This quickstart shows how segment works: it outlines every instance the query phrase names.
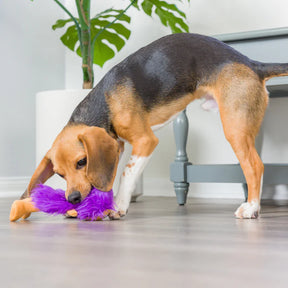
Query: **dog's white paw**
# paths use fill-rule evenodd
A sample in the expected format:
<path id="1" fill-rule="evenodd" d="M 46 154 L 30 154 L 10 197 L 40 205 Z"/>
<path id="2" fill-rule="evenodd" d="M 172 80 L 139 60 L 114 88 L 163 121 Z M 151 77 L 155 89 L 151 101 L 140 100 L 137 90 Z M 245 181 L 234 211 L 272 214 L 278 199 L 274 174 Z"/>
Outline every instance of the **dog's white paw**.
<path id="1" fill-rule="evenodd" d="M 258 218 L 260 210 L 260 206 L 258 202 L 259 201 L 252 201 L 250 202 L 246 202 L 240 205 L 240 207 L 236 210 L 235 215 L 236 218 L 247 219 L 251 219 L 251 218 L 255 219 Z"/>
<path id="2" fill-rule="evenodd" d="M 121 215 L 125 216 L 127 213 L 129 206 L 131 197 L 127 197 L 125 194 L 126 197 L 119 197 L 117 194 L 115 201 L 116 207 L 118 211 L 119 211 Z"/>
<path id="3" fill-rule="evenodd" d="M 128 206 L 123 203 L 116 200 L 115 207 L 116 205 L 116 210 L 110 210 L 108 215 L 111 221 L 112 220 L 118 220 L 123 217 L 128 213 Z"/>
<path id="4" fill-rule="evenodd" d="M 118 220 L 123 217 L 126 216 L 127 212 L 126 210 L 126 212 L 122 211 L 117 211 L 111 210 L 108 215 L 108 216 L 110 219 L 111 220 Z"/>

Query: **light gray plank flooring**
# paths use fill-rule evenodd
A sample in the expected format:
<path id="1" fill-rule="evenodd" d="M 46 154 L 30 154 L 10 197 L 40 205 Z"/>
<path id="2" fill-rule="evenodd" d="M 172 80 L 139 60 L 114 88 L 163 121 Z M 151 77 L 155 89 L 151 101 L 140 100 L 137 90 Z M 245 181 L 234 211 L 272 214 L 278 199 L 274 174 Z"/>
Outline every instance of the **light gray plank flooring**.
<path id="1" fill-rule="evenodd" d="M 288 287 L 288 205 L 264 205 L 260 220 L 234 220 L 233 213 L 239 204 L 239 200 L 188 199 L 187 205 L 183 207 L 177 206 L 175 198 L 144 197 L 137 203 L 131 204 L 128 216 L 119 221 L 83 222 L 73 219 L 66 219 L 61 216 L 53 217 L 37 212 L 28 220 L 10 224 L 8 220 L 10 206 L 13 199 L 0 199 L 0 287 L 33 287 L 49 288 L 58 287 L 64 288 L 83 287 L 126 287 L 230 287 Z"/>

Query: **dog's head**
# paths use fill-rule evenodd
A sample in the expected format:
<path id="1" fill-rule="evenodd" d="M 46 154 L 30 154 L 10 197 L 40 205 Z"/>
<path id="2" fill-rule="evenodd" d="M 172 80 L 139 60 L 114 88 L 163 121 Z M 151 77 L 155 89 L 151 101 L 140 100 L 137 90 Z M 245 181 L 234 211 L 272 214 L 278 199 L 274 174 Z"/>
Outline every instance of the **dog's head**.
<path id="1" fill-rule="evenodd" d="M 87 196 L 93 187 L 103 191 L 110 191 L 112 188 L 117 168 L 119 157 L 119 146 L 116 140 L 109 135 L 103 128 L 95 127 L 90 127 L 83 125 L 72 125 L 65 127 L 57 137 L 52 146 L 40 163 L 33 175 L 27 189 L 27 195 L 40 183 L 43 183 L 55 173 L 64 178 L 67 182 L 66 199 L 74 204 L 79 202 Z"/>

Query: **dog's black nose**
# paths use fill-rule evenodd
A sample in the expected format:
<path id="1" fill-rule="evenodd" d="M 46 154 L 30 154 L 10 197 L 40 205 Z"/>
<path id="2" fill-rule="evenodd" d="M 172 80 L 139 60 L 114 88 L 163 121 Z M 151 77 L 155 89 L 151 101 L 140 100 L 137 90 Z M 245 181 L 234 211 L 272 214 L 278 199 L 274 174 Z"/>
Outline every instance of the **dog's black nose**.
<path id="1" fill-rule="evenodd" d="M 73 191 L 68 197 L 68 201 L 73 204 L 76 204 L 81 202 L 81 193 L 78 191 Z"/>

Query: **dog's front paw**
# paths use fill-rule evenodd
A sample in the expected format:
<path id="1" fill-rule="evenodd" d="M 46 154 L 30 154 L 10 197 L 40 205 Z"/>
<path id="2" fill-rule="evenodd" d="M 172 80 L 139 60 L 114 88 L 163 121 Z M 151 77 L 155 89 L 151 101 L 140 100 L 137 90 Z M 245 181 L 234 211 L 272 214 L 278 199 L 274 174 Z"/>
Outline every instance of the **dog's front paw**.
<path id="1" fill-rule="evenodd" d="M 67 218 L 77 218 L 78 214 L 78 212 L 74 209 L 67 211 L 65 215 Z"/>
<path id="2" fill-rule="evenodd" d="M 122 217 L 123 217 L 128 213 L 120 210 L 119 211 L 117 210 L 110 210 L 108 216 L 110 219 L 111 220 L 118 220 Z"/>
<path id="3" fill-rule="evenodd" d="M 256 201 L 252 201 L 250 202 L 246 202 L 244 203 L 236 210 L 235 215 L 236 218 L 245 219 L 254 219 L 258 218 L 260 210 L 260 206 L 258 202 Z"/>

